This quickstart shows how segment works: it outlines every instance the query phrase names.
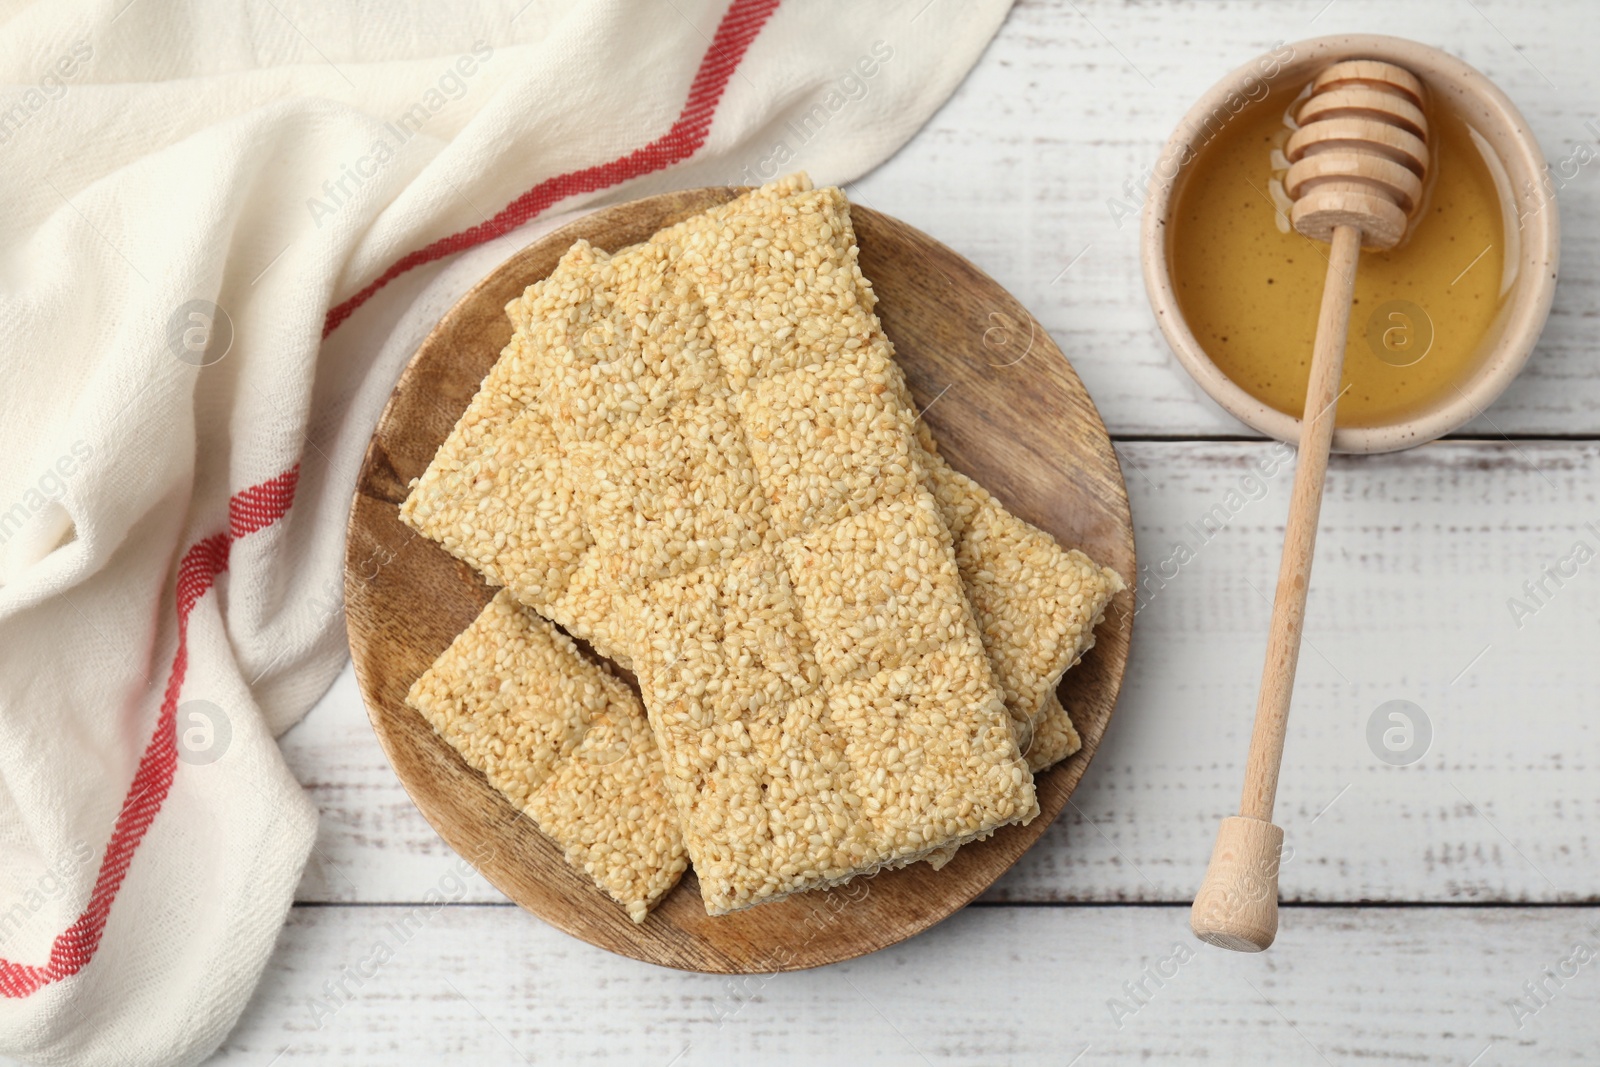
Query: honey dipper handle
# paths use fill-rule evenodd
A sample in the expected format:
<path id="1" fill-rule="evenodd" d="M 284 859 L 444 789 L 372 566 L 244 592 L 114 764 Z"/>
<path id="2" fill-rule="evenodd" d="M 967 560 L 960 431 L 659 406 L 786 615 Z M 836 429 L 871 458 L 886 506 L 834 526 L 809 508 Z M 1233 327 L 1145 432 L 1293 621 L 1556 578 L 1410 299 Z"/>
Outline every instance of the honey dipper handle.
<path id="1" fill-rule="evenodd" d="M 1312 361 L 1280 571 L 1239 816 L 1223 821 L 1209 867 L 1191 912 L 1191 926 L 1198 937 L 1210 943 L 1239 951 L 1262 951 L 1272 943 L 1277 929 L 1278 870 L 1283 833 L 1271 823 L 1289 710 L 1299 653 L 1325 474 L 1330 451 L 1362 231 L 1342 224 L 1334 229 Z"/>
<path id="2" fill-rule="evenodd" d="M 1325 477 L 1334 427 L 1361 236 L 1358 229 L 1341 225 L 1333 233 L 1299 441 L 1291 500 L 1254 727 L 1239 814 L 1271 822 L 1288 715 L 1299 653 Z"/>

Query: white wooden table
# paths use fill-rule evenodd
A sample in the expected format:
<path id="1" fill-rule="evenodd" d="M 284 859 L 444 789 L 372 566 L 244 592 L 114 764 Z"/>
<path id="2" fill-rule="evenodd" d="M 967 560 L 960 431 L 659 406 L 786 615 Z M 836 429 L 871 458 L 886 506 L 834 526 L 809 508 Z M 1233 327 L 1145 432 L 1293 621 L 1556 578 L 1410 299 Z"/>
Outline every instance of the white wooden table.
<path id="1" fill-rule="evenodd" d="M 1495 407 L 1456 438 L 1399 455 L 1334 461 L 1278 808 L 1292 854 L 1282 873 L 1282 934 L 1269 954 L 1240 957 L 1195 944 L 1185 915 L 1216 828 L 1239 788 L 1290 481 L 1281 474 L 1231 515 L 1141 609 L 1126 687 L 1106 741 L 1066 814 L 987 897 L 920 938 L 856 962 L 804 973 L 740 980 L 672 972 L 618 958 L 551 930 L 469 876 L 409 802 L 375 743 L 349 672 L 283 743 L 291 764 L 323 813 L 318 848 L 262 985 L 216 1061 L 230 1064 L 553 1063 L 1123 1063 L 1165 1056 L 1230 1063 L 1502 1064 L 1594 1062 L 1600 1037 L 1600 561 L 1581 568 L 1519 624 L 1507 603 L 1580 541 L 1600 549 L 1600 386 L 1594 329 L 1600 321 L 1600 166 L 1582 169 L 1560 193 L 1565 248 L 1554 312 L 1529 369 Z M 1153 325 L 1138 272 L 1135 221 L 1113 217 L 1190 101 L 1223 73 L 1281 39 L 1384 29 L 1449 48 L 1493 77 L 1523 109 L 1552 162 L 1595 142 L 1600 93 L 1593 3 L 1520 0 L 1145 2 L 1029 0 L 1017 8 L 958 94 L 895 159 L 850 189 L 853 197 L 929 231 L 981 264 L 1038 314 L 1076 365 L 1119 443 L 1144 566 L 1157 564 L 1245 479 L 1247 466 L 1268 447 L 1205 400 L 1176 365 Z M 1366 740 L 1371 713 L 1394 698 L 1415 702 L 1432 725 L 1427 755 L 1405 767 L 1380 762 Z M 358 974 L 380 940 L 397 946 L 392 959 Z"/>

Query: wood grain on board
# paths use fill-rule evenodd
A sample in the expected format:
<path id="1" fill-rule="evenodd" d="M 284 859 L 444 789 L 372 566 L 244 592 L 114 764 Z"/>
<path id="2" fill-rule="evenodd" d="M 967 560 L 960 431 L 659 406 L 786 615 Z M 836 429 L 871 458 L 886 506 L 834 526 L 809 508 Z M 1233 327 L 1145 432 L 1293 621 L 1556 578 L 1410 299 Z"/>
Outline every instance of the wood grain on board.
<path id="1" fill-rule="evenodd" d="M 1084 739 L 1082 751 L 1038 778 L 1040 815 L 1027 826 L 1007 826 L 987 841 L 967 846 L 940 872 L 918 863 L 825 893 L 807 893 L 718 918 L 706 916 L 692 875 L 668 895 L 643 924 L 636 925 L 434 732 L 403 700 L 410 685 L 481 609 L 493 592 L 472 570 L 400 523 L 397 511 L 411 479 L 421 474 L 511 335 L 504 305 L 548 272 L 577 238 L 613 252 L 734 194 L 720 188 L 669 194 L 603 209 L 541 239 L 504 263 L 458 302 L 425 341 L 399 381 L 369 446 L 351 513 L 347 544 L 346 609 L 355 671 L 379 740 L 412 799 L 440 835 L 514 901 L 575 937 L 648 962 L 713 972 L 765 972 L 811 967 L 871 952 L 928 928 L 983 892 L 1042 834 L 1080 780 L 1114 709 L 1132 628 L 1132 595 L 1122 593 L 1098 631 L 1096 648 L 1064 678 L 1059 694 Z M 863 269 L 879 296 L 879 313 L 918 406 L 952 465 L 986 485 L 1015 513 L 1123 574 L 1131 584 L 1135 565 L 1127 499 L 1114 451 L 1093 407 L 1069 365 L 1025 310 L 981 272 L 932 239 L 883 215 L 862 208 L 853 213 Z"/>

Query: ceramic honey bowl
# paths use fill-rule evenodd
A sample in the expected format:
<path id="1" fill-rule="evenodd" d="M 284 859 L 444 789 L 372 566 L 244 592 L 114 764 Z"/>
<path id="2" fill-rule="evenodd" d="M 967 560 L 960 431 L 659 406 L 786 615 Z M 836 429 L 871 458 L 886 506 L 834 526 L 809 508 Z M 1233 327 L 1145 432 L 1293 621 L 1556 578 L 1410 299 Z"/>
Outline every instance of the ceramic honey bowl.
<path id="1" fill-rule="evenodd" d="M 1156 165 L 1142 219 L 1141 256 L 1146 286 L 1158 324 L 1180 363 L 1212 399 L 1249 426 L 1278 440 L 1297 441 L 1326 251 L 1290 227 L 1291 200 L 1284 186 L 1296 116 L 1319 73 L 1341 61 L 1365 59 L 1397 64 L 1422 82 L 1434 156 L 1408 233 L 1394 250 L 1364 253 L 1354 301 L 1333 449 L 1344 452 L 1381 452 L 1413 447 L 1457 429 L 1488 407 L 1524 366 L 1547 319 L 1555 288 L 1559 253 L 1558 209 L 1542 151 L 1515 105 L 1485 76 L 1455 56 L 1413 41 L 1378 35 L 1339 35 L 1280 46 L 1235 70 L 1202 96 L 1180 122 Z"/>

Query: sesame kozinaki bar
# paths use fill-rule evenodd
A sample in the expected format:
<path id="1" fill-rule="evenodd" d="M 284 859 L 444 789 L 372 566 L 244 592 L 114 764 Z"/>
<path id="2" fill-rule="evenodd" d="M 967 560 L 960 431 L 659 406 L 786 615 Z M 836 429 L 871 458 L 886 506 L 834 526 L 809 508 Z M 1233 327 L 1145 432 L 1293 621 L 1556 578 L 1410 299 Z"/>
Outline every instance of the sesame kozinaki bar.
<path id="1" fill-rule="evenodd" d="M 584 518 L 617 589 L 620 614 L 708 910 L 715 914 L 909 862 L 1036 813 L 1031 778 L 1018 751 L 956 569 L 953 545 L 917 462 L 911 424 L 886 344 L 874 342 L 875 318 L 859 301 L 854 247 L 841 257 L 829 238 L 849 221 L 842 193 L 822 189 L 780 201 L 754 201 L 712 229 L 606 256 L 580 243 L 527 305 L 529 334 L 555 401 L 555 426 L 584 503 Z"/>
<path id="2" fill-rule="evenodd" d="M 501 591 L 411 688 L 406 699 L 461 756 L 562 848 L 568 863 L 588 874 L 638 922 L 677 882 L 688 864 L 677 818 L 663 790 L 665 770 L 637 695 L 604 667 L 585 657 L 566 635 Z"/>

